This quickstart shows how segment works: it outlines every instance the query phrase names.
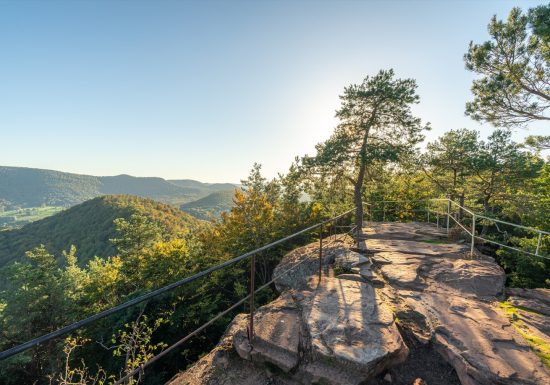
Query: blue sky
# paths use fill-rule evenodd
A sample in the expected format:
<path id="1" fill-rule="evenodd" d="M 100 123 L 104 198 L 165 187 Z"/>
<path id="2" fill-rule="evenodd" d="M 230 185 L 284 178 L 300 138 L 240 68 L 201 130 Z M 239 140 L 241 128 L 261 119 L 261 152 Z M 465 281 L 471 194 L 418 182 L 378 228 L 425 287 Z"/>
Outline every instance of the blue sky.
<path id="1" fill-rule="evenodd" d="M 485 137 L 494 128 L 477 124 L 464 116 L 464 103 L 471 98 L 469 89 L 474 75 L 465 70 L 462 58 L 471 39 L 478 43 L 488 39 L 486 27 L 493 13 L 503 19 L 514 5 L 526 9 L 544 1 L 431 1 L 218 1 L 94 1 L 0 1 L 0 165 L 35 167 L 97 175 L 127 174 L 171 178 L 191 178 L 209 182 L 237 182 L 246 176 L 254 162 L 262 163 L 265 174 L 270 177 L 286 170 L 296 155 L 312 154 L 315 144 L 328 138 L 337 122 L 334 115 L 342 88 L 384 68 L 394 68 L 398 76 L 417 78 L 422 103 L 414 108 L 417 114 L 433 125 L 427 139 L 432 140 L 447 130 L 465 127 L 479 129 Z M 516 138 L 544 132 L 541 124 L 514 133 Z"/>

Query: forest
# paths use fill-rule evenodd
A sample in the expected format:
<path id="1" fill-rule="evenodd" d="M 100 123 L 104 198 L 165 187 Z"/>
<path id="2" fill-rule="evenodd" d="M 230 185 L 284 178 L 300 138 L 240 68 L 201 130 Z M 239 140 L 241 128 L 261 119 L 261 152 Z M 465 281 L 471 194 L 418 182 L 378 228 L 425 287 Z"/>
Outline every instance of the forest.
<path id="1" fill-rule="evenodd" d="M 7 211 L 29 208 L 37 209 L 44 206 L 51 206 L 70 207 L 101 195 L 125 194 L 154 199 L 161 202 L 177 205 L 201 199 L 212 193 L 222 191 L 232 191 L 236 186 L 229 183 L 204 183 L 193 180 L 167 180 L 156 177 L 136 177 L 128 175 L 104 176 L 95 176 L 32 168 L 0 166 L 0 215 Z"/>
<path id="2" fill-rule="evenodd" d="M 550 4 L 527 10 L 513 9 L 507 20 L 492 19 L 489 23 L 490 41 L 470 44 L 464 56 L 466 68 L 477 76 L 472 85 L 472 100 L 464 107 L 467 115 L 493 128 L 487 139 L 469 128 L 448 131 L 439 137 L 428 139 L 430 126 L 414 115 L 412 107 L 420 102 L 415 79 L 400 79 L 392 69 L 382 70 L 344 88 L 336 115 L 339 121 L 332 135 L 317 146 L 315 155 L 297 157 L 286 173 L 268 181 L 257 163 L 233 195 L 233 207 L 209 224 L 183 223 L 176 212 L 177 226 L 162 225 L 164 206 L 156 209 L 156 215 L 147 215 L 151 208 L 136 200 L 127 204 L 124 215 L 109 218 L 113 228 L 105 233 L 103 254 L 91 256 L 86 249 L 84 263 L 78 263 L 82 257 L 76 241 L 28 248 L 25 257 L 3 267 L 1 273 L 5 286 L 0 293 L 0 350 L 6 349 L 226 261 L 354 207 L 356 211 L 346 224 L 361 224 L 366 215 L 377 220 L 412 220 L 419 201 L 435 198 L 449 198 L 479 214 L 542 230 L 550 230 L 550 159 L 544 156 L 550 148 L 550 136 L 530 136 L 520 143 L 512 140 L 512 130 L 522 130 L 531 122 L 548 122 L 550 118 L 545 113 L 550 106 Z M 70 335 L 38 346 L 0 362 L 0 382 L 4 384 L 112 384 L 249 293 L 249 259 L 131 308 L 103 319 Z M 538 247 L 538 257 L 478 242 L 478 250 L 492 257 L 506 270 L 508 287 L 550 288 L 550 236 L 542 237 L 539 245 L 536 235 L 483 220 L 476 229 L 477 234 L 529 251 Z M 214 346 L 236 312 L 247 312 L 245 304 L 218 321 L 128 383 L 162 384 Z M 274 267 L 287 251 L 318 238 L 319 233 L 306 233 L 256 256 L 256 287 L 270 280 Z M 365 202 L 375 205 L 390 200 L 383 218 L 364 209 Z M 259 305 L 276 295 L 274 287 L 255 298 Z"/>

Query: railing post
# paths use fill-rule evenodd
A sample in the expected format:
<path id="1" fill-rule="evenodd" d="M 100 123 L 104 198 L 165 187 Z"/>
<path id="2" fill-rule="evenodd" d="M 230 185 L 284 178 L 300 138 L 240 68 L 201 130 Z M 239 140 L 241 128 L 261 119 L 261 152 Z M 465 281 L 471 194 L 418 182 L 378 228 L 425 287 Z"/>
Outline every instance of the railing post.
<path id="1" fill-rule="evenodd" d="M 383 222 L 385 222 L 385 211 L 386 213 L 385 206 L 385 201 L 382 201 L 383 207 Z"/>
<path id="2" fill-rule="evenodd" d="M 249 341 L 251 344 L 254 337 L 254 322 L 255 300 L 255 270 L 256 254 L 251 255 L 250 281 L 250 309 L 249 332 Z"/>
<path id="3" fill-rule="evenodd" d="M 450 207 L 451 205 L 450 198 L 447 202 L 447 209 L 446 224 L 447 236 L 449 233 L 450 215 Z"/>
<path id="4" fill-rule="evenodd" d="M 438 229 L 439 227 L 439 213 L 437 210 L 436 215 L 436 225 Z"/>
<path id="5" fill-rule="evenodd" d="M 427 201 L 427 220 L 429 224 L 430 222 L 430 208 L 429 201 Z"/>
<path id="6" fill-rule="evenodd" d="M 472 216 L 472 227 L 471 232 L 472 230 L 471 248 L 470 256 L 473 257 L 474 255 L 475 234 L 476 218 L 475 214 L 474 213 Z"/>
<path id="7" fill-rule="evenodd" d="M 535 255 L 538 256 L 539 251 L 541 243 L 542 234 L 543 233 L 539 231 L 538 234 L 538 238 L 536 250 Z"/>
<path id="8" fill-rule="evenodd" d="M 318 281 L 320 285 L 322 274 L 322 269 L 323 245 L 322 230 L 323 232 L 323 225 L 320 226 L 319 235 L 319 281 Z"/>

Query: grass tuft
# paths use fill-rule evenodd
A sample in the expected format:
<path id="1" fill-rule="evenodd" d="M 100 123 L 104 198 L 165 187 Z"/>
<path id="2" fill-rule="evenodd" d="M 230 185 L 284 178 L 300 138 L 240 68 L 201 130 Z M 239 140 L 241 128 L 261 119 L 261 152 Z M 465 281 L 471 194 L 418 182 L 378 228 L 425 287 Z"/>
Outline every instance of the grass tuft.
<path id="1" fill-rule="evenodd" d="M 531 347 L 534 352 L 541 360 L 547 369 L 550 370 L 550 345 L 541 339 L 529 333 L 529 329 L 525 325 L 521 319 L 520 310 L 532 313 L 539 314 L 539 313 L 527 308 L 516 306 L 508 301 L 504 301 L 499 303 L 500 306 L 509 317 L 511 323 L 516 330 L 521 334 Z"/>

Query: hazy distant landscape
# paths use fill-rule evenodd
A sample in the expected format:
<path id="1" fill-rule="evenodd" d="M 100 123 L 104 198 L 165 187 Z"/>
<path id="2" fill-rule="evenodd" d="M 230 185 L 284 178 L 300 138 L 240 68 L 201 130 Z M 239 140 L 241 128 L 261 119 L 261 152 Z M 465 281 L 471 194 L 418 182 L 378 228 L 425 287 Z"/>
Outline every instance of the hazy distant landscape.
<path id="1" fill-rule="evenodd" d="M 151 199 L 178 207 L 201 219 L 210 219 L 231 208 L 233 191 L 238 186 L 228 183 L 205 183 L 189 179 L 169 180 L 153 177 L 135 177 L 128 175 L 106 176 L 94 176 L 31 168 L 0 166 L 0 230 L 20 227 L 28 223 L 50 216 L 62 210 L 96 197 L 107 195 L 133 195 Z"/>

